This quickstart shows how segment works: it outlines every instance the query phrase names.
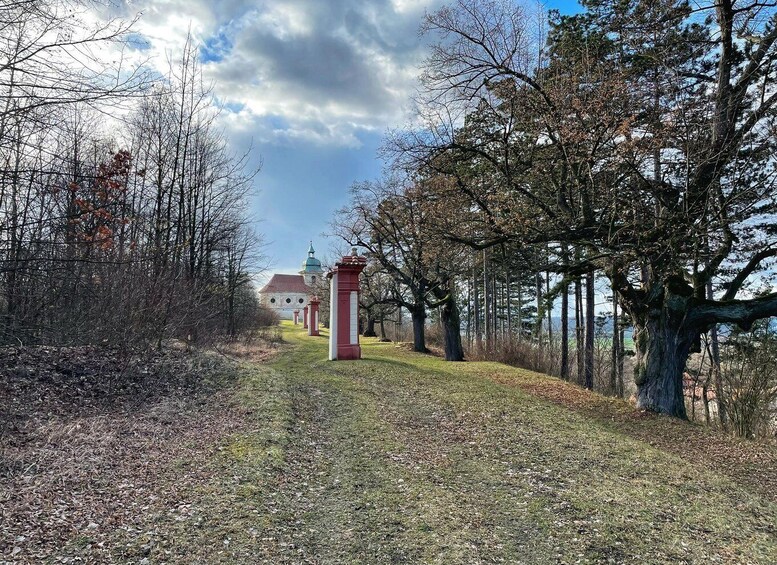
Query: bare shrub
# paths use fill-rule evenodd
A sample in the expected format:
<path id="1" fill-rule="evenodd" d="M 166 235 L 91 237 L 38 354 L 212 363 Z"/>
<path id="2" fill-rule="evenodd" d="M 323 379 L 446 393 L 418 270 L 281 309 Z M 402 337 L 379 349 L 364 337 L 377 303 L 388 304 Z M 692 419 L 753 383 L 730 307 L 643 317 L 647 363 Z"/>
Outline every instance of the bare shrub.
<path id="1" fill-rule="evenodd" d="M 777 333 L 766 320 L 748 332 L 736 332 L 721 343 L 721 370 L 725 389 L 726 406 L 733 432 L 740 437 L 750 438 L 774 436 L 776 431 L 775 422 L 777 415 Z"/>
<path id="2" fill-rule="evenodd" d="M 560 348 L 555 344 L 540 344 L 535 340 L 504 337 L 497 339 L 493 344 L 475 343 L 467 350 L 467 357 L 474 361 L 494 361 L 546 374 L 558 376 L 559 372 Z"/>
<path id="3" fill-rule="evenodd" d="M 440 349 L 444 347 L 444 341 L 443 332 L 440 326 L 436 323 L 426 326 L 425 333 L 426 346 Z"/>
<path id="4" fill-rule="evenodd" d="M 271 344 L 279 344 L 284 342 L 281 329 L 278 325 L 273 326 L 267 326 L 256 329 L 253 334 L 256 338 Z"/>
<path id="5" fill-rule="evenodd" d="M 260 305 L 256 311 L 256 326 L 259 328 L 266 328 L 272 326 L 278 326 L 280 322 L 280 317 L 275 311 Z"/>
<path id="6" fill-rule="evenodd" d="M 774 318 L 759 321 L 750 331 L 723 327 L 718 328 L 720 366 L 716 366 L 710 335 L 702 336 L 702 350 L 690 358 L 686 366 L 684 381 L 685 397 L 690 419 L 702 420 L 711 425 L 718 425 L 740 437 L 747 438 L 777 438 L 777 331 L 774 326 Z"/>

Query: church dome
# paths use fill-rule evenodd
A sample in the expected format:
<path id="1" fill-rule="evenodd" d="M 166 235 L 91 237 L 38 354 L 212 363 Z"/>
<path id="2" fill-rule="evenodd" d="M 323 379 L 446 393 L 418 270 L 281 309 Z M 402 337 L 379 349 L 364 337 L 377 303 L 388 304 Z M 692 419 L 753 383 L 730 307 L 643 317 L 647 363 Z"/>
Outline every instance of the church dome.
<path id="1" fill-rule="evenodd" d="M 323 271 L 321 261 L 315 258 L 315 253 L 311 240 L 310 246 L 308 251 L 308 255 L 307 259 L 303 262 L 302 266 L 303 272 L 315 272 L 319 273 Z"/>
<path id="2" fill-rule="evenodd" d="M 309 257 L 303 264 L 303 268 L 306 270 L 312 270 L 313 268 L 317 269 L 321 269 L 321 262 L 317 259 L 313 257 Z"/>

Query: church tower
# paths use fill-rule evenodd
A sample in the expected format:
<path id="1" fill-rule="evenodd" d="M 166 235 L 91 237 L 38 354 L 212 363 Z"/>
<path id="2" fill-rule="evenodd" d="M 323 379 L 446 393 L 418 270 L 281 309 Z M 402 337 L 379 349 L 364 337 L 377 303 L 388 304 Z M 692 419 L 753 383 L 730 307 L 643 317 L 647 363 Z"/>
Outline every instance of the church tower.
<path id="1" fill-rule="evenodd" d="M 315 253 L 311 240 L 308 252 L 308 257 L 303 263 L 300 273 L 303 277 L 306 285 L 312 286 L 319 282 L 324 272 L 320 260 L 315 258 Z"/>

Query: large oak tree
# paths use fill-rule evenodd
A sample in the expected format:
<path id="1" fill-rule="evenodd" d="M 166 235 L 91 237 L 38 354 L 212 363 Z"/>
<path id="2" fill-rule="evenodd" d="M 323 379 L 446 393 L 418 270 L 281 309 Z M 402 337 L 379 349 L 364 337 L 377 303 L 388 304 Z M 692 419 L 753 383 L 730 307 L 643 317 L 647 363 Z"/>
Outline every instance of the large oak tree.
<path id="1" fill-rule="evenodd" d="M 509 240 L 579 248 L 580 261 L 559 263 L 558 270 L 604 270 L 636 329 L 638 406 L 684 418 L 682 375 L 687 358 L 704 332 L 717 323 L 733 323 L 746 327 L 758 319 L 777 314 L 777 292 L 756 296 L 742 294 L 743 285 L 777 255 L 777 231 L 773 226 L 777 204 L 773 163 L 777 60 L 777 3 L 722 0 L 702 3 L 598 0 L 583 1 L 586 11 L 576 17 L 556 18 L 546 50 L 539 51 L 525 10 L 513 4 L 484 0 L 461 0 L 429 16 L 426 28 L 441 37 L 425 67 L 427 127 L 396 145 L 407 155 L 458 184 L 458 208 L 477 211 L 478 232 L 462 221 L 449 230 L 448 239 L 485 246 Z M 714 300 L 706 296 L 707 283 L 714 280 L 723 289 Z"/>

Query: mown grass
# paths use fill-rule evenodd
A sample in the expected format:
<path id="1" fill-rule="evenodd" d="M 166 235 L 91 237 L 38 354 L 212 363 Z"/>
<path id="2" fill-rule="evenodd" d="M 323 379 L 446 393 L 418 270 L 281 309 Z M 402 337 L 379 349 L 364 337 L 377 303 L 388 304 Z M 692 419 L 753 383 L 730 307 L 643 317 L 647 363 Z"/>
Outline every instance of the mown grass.
<path id="1" fill-rule="evenodd" d="M 243 364 L 233 408 L 245 411 L 247 426 L 220 446 L 212 462 L 214 480 L 182 494 L 189 505 L 185 511 L 160 513 L 143 525 L 157 537 L 150 548 L 142 536 L 123 549 L 116 558 L 211 563 L 608 563 L 773 563 L 777 561 L 777 504 L 748 485 L 750 480 L 712 471 L 704 461 L 652 444 L 618 420 L 593 417 L 589 412 L 531 395 L 532 386 L 563 385 L 539 375 L 492 363 L 447 363 L 436 357 L 415 354 L 393 345 L 365 339 L 363 361 L 327 362 L 326 336 L 311 338 L 288 324 L 282 330 L 291 347 L 268 364 Z M 678 423 L 653 417 L 645 422 L 656 433 Z M 615 404 L 618 413 L 629 413 L 628 404 Z"/>

